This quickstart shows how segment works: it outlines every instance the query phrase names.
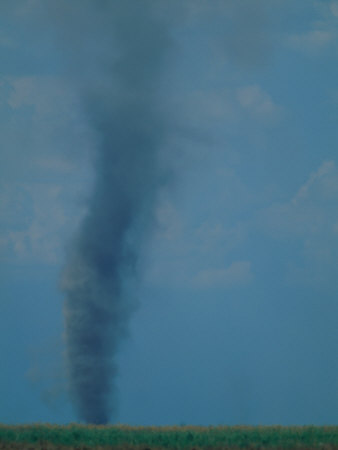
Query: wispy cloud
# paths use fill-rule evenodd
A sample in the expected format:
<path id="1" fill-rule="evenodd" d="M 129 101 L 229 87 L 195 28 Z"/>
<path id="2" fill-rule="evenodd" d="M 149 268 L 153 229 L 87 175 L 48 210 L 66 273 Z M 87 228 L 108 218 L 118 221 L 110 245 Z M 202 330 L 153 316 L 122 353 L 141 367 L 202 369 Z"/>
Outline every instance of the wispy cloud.
<path id="1" fill-rule="evenodd" d="M 3 219 L 0 236 L 1 259 L 29 264 L 33 263 L 56 264 L 62 262 L 65 241 L 71 233 L 79 219 L 86 212 L 78 206 L 66 202 L 67 194 L 65 188 L 60 184 L 54 184 L 50 182 L 36 182 L 23 184 L 17 183 L 6 187 L 2 186 L 1 204 L 0 213 Z"/>
<path id="2" fill-rule="evenodd" d="M 294 197 L 292 198 L 291 203 L 295 205 L 299 204 L 299 203 L 309 195 L 309 191 L 313 185 L 322 181 L 326 179 L 324 178 L 331 173 L 333 173 L 335 169 L 335 164 L 333 160 L 329 161 L 324 161 L 317 171 L 311 174 L 308 179 L 300 188 Z"/>
<path id="3" fill-rule="evenodd" d="M 332 1 L 334 2 L 331 2 L 330 6 L 330 10 L 333 15 L 338 18 L 338 2 L 336 1 Z"/>
<path id="4" fill-rule="evenodd" d="M 256 85 L 251 85 L 247 86 L 244 86 L 237 89 L 237 99 L 241 107 L 250 114 L 259 118 L 265 118 L 265 119 L 274 117 L 276 118 L 281 112 L 281 107 L 276 104 L 268 93 L 263 90 L 260 86 Z"/>
<path id="5" fill-rule="evenodd" d="M 338 200 L 338 171 L 334 161 L 324 161 L 316 171 L 310 174 L 308 178 L 300 187 L 293 197 L 284 203 L 276 202 L 262 212 L 260 216 L 260 222 L 268 232 L 277 237 L 284 238 L 291 235 L 306 236 L 319 233 L 327 232 L 332 229 L 333 221 L 338 220 L 338 215 L 334 202 Z"/>
<path id="6" fill-rule="evenodd" d="M 226 224 L 218 217 L 213 215 L 207 220 L 191 224 L 191 219 L 169 202 L 165 202 L 159 209 L 157 213 L 159 224 L 148 249 L 145 280 L 148 285 L 166 285 L 189 288 L 196 285 L 196 274 L 202 273 L 210 268 L 223 271 L 225 258 L 230 265 L 231 261 L 230 254 L 243 245 L 247 238 L 247 226 L 241 223 L 231 224 Z M 236 265 L 232 270 L 239 269 Z"/>
<path id="7" fill-rule="evenodd" d="M 285 41 L 288 47 L 300 52 L 313 56 L 319 55 L 323 51 L 333 46 L 337 47 L 338 43 L 337 21 L 338 15 L 338 1 L 327 2 L 315 1 L 311 5 L 315 12 L 313 22 L 308 24 L 307 28 L 294 33 L 289 33 L 286 37 Z"/>
<path id="8" fill-rule="evenodd" d="M 253 280 L 253 274 L 251 270 L 251 263 L 248 261 L 235 261 L 229 267 L 213 268 L 209 268 L 201 270 L 193 277 L 192 282 L 194 287 L 206 289 L 213 288 L 226 288 L 237 287 L 246 285 Z"/>
<path id="9" fill-rule="evenodd" d="M 260 213 L 257 222 L 258 227 L 275 240 L 280 240 L 290 245 L 296 245 L 293 260 L 289 262 L 288 279 L 294 282 L 311 283 L 328 283 L 329 279 L 337 277 L 335 260 L 338 253 L 338 243 L 336 238 L 338 227 L 338 213 L 337 209 L 338 195 L 338 169 L 333 161 L 324 161 L 317 170 L 311 173 L 295 194 L 287 202 L 276 202 Z"/>
<path id="10" fill-rule="evenodd" d="M 334 41 L 337 36 L 333 31 L 325 30 L 317 30 L 308 31 L 300 34 L 295 34 L 288 36 L 287 41 L 290 46 L 291 47 L 297 50 L 304 51 L 310 53 L 319 51 Z"/>

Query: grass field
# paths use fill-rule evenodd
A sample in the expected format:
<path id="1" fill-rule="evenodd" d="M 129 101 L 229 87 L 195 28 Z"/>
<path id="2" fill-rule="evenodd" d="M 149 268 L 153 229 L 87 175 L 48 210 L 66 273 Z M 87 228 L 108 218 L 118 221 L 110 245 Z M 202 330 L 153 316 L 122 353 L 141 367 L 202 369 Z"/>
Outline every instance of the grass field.
<path id="1" fill-rule="evenodd" d="M 27 450 L 35 450 L 42 449 L 46 450 L 67 449 L 80 450 L 91 449 L 121 449 L 132 450 L 150 449 L 154 450 L 167 449 L 250 449 L 293 449 L 304 450 L 321 449 L 325 450 L 338 449 L 338 426 L 329 426 L 321 427 L 311 426 L 297 427 L 263 426 L 254 427 L 244 426 L 224 426 L 206 427 L 190 426 L 168 427 L 133 427 L 121 425 L 111 426 L 84 426 L 72 424 L 67 426 L 43 425 L 12 426 L 0 425 L 0 449 Z"/>

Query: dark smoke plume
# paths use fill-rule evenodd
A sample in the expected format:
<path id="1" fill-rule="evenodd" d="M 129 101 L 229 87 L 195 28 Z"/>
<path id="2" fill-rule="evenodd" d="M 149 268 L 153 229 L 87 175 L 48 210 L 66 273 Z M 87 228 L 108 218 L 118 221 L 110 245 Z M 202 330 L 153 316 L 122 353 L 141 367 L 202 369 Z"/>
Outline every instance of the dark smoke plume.
<path id="1" fill-rule="evenodd" d="M 95 159 L 96 181 L 88 203 L 88 211 L 72 241 L 62 280 L 62 288 L 66 298 L 64 306 L 66 355 L 71 397 L 80 418 L 88 423 L 103 424 L 108 422 L 114 409 L 112 403 L 115 373 L 114 356 L 125 333 L 128 320 L 134 307 L 125 292 L 124 286 L 128 278 L 134 274 L 140 247 L 152 221 L 152 215 L 158 192 L 165 179 L 159 159 L 160 149 L 165 137 L 165 121 L 160 107 L 159 86 L 166 56 L 171 46 L 166 25 L 160 15 L 156 0 L 120 0 L 104 1 L 72 0 L 72 2 L 56 2 L 53 13 L 59 17 L 63 35 L 70 41 L 67 49 L 73 61 L 72 76 L 77 79 L 87 110 L 90 123 L 97 134 L 99 142 Z"/>

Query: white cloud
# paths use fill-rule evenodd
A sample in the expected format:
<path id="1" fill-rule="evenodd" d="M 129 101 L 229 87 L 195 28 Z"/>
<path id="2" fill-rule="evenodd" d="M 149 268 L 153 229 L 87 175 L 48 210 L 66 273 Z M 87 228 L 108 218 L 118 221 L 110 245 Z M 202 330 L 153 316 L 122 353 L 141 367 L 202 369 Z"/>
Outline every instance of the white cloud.
<path id="1" fill-rule="evenodd" d="M 274 102 L 269 94 L 262 90 L 260 86 L 256 85 L 252 85 L 248 86 L 239 87 L 236 92 L 238 101 L 242 109 L 246 111 L 255 117 L 260 118 L 268 119 L 275 118 L 280 114 L 281 108 Z"/>
<path id="2" fill-rule="evenodd" d="M 312 52 L 316 52 L 329 45 L 336 37 L 335 33 L 330 30 L 317 30 L 308 31 L 300 34 L 295 34 L 288 36 L 287 42 L 294 49 L 311 53 Z"/>
<path id="3" fill-rule="evenodd" d="M 179 115 L 180 123 L 184 123 L 188 127 L 202 132 L 214 130 L 218 128 L 226 128 L 235 121 L 238 121 L 238 111 L 230 90 L 224 89 L 206 89 L 202 90 L 196 90 L 179 95 L 171 99 L 173 110 Z"/>
<path id="4" fill-rule="evenodd" d="M 229 254 L 244 243 L 247 238 L 247 229 L 245 225 L 240 223 L 233 225 L 226 226 L 222 221 L 209 219 L 201 223 L 196 223 L 180 212 L 171 204 L 164 203 L 157 214 L 161 221 L 152 239 L 147 248 L 146 263 L 145 262 L 146 272 L 143 278 L 148 283 L 152 285 L 164 284 L 165 285 L 187 287 L 196 285 L 196 273 L 203 273 L 206 266 L 213 267 L 222 267 L 225 258 L 229 258 Z M 243 270 L 248 267 L 236 264 L 231 269 L 234 283 L 236 278 L 235 270 Z"/>
<path id="5" fill-rule="evenodd" d="M 36 103 L 37 99 L 31 96 L 34 92 L 33 88 L 35 84 L 35 77 L 18 77 L 10 80 L 12 85 L 13 89 L 10 96 L 9 95 L 8 103 L 14 110 L 22 106 Z"/>
<path id="6" fill-rule="evenodd" d="M 0 168 L 1 175 L 0 198 L 1 230 L 1 258 L 14 261 L 54 263 L 60 261 L 65 240 L 74 229 L 84 211 L 84 199 L 93 184 L 93 170 L 90 161 L 90 153 L 95 145 L 93 136 L 87 125 L 80 106 L 80 101 L 76 92 L 71 90 L 62 78 L 48 76 L 30 77 L 2 77 L 0 85 L 1 102 L 0 107 L 0 126 L 3 140 Z"/>
<path id="7" fill-rule="evenodd" d="M 220 253 L 223 256 L 233 249 L 242 244 L 247 236 L 247 230 L 243 223 L 239 223 L 234 226 L 229 226 L 227 227 L 221 222 L 206 221 L 199 226 L 194 233 L 195 245 L 195 249 L 201 257 L 202 261 L 209 255 L 213 255 L 214 258 L 219 256 Z"/>
<path id="8" fill-rule="evenodd" d="M 0 212 L 3 219 L 0 241 L 1 253 L 1 259 L 29 263 L 42 262 L 50 264 L 58 263 L 62 260 L 65 243 L 83 215 L 85 211 L 74 205 L 67 192 L 67 188 L 59 184 L 37 182 L 22 185 L 18 184 L 7 187 L 2 196 L 4 201 L 1 206 Z"/>
<path id="9" fill-rule="evenodd" d="M 248 284 L 249 282 L 253 280 L 253 275 L 251 269 L 251 263 L 248 261 L 237 261 L 232 263 L 229 267 L 215 268 L 204 269 L 200 271 L 193 277 L 192 282 L 193 286 L 200 288 L 230 288 L 236 286 L 240 286 Z"/>
<path id="10" fill-rule="evenodd" d="M 334 2 L 331 2 L 330 6 L 330 10 L 333 15 L 338 18 L 338 2 L 336 1 L 332 1 Z"/>
<path id="11" fill-rule="evenodd" d="M 305 198 L 309 195 L 309 191 L 314 184 L 327 180 L 327 175 L 334 172 L 335 168 L 335 164 L 334 161 L 324 161 L 317 171 L 311 174 L 308 179 L 300 188 L 296 194 L 291 201 L 294 205 L 298 204 L 301 200 Z"/>
<path id="12" fill-rule="evenodd" d="M 74 173 L 75 171 L 79 172 L 79 167 L 82 163 L 80 161 L 76 168 L 76 166 L 74 162 L 65 158 L 60 155 L 56 155 L 48 158 L 40 158 L 36 161 L 36 165 L 43 170 L 46 170 L 52 172 L 56 172 L 60 174 L 60 175 L 65 174 Z"/>
<path id="13" fill-rule="evenodd" d="M 211 147 L 219 142 L 223 147 L 224 143 L 224 136 L 243 133 L 243 125 L 254 123 L 255 127 L 260 126 L 266 127 L 276 124 L 282 118 L 283 108 L 275 102 L 270 94 L 257 84 L 240 86 L 235 84 L 229 88 L 196 90 L 182 94 L 173 96 L 170 100 L 172 110 L 178 119 L 179 129 L 178 139 L 182 138 L 182 135 L 193 141 L 192 158 L 196 151 L 196 147 L 205 145 L 209 154 Z M 190 142 L 183 141 L 185 151 Z M 185 134 L 182 133 L 182 124 L 184 124 Z"/>
<path id="14" fill-rule="evenodd" d="M 155 213 L 156 215 L 157 226 L 156 235 L 156 239 L 163 240 L 173 241 L 177 239 L 181 236 L 183 229 L 183 221 L 178 212 L 171 201 L 166 200 L 160 204 Z"/>
<path id="15" fill-rule="evenodd" d="M 22 76 L 20 77 L 6 77 L 6 81 L 10 83 L 12 89 L 8 99 L 8 104 L 14 109 L 26 106 L 33 106 L 35 114 L 42 116 L 53 115 L 55 119 L 61 113 L 68 114 L 68 117 L 73 116 L 77 107 L 76 98 L 69 85 L 61 77 L 45 76 Z M 78 107 L 77 113 L 80 112 Z"/>
<path id="16" fill-rule="evenodd" d="M 310 174 L 307 179 L 300 187 L 293 197 L 283 203 L 275 203 L 261 213 L 258 219 L 258 226 L 275 239 L 281 240 L 290 245 L 296 244 L 297 249 L 294 253 L 294 260 L 289 262 L 289 272 L 287 276 L 289 280 L 305 283 L 323 283 L 329 279 L 333 279 L 338 276 L 335 263 L 338 253 L 338 242 L 337 238 L 338 222 L 338 169 L 333 161 L 324 161 L 317 170 Z"/>
<path id="17" fill-rule="evenodd" d="M 314 56 L 327 49 L 333 46 L 337 49 L 338 41 L 337 21 L 338 15 L 338 0 L 329 2 L 317 1 L 312 2 L 314 9 L 316 20 L 309 24 L 308 27 L 301 32 L 286 35 L 285 41 L 288 46 L 295 50 Z"/>
<path id="18" fill-rule="evenodd" d="M 95 133 L 88 127 L 78 94 L 68 86 L 62 78 L 47 76 L 33 77 L 5 77 L 0 80 L 0 130 L 2 137 L 1 163 L 0 168 L 2 179 L 11 182 L 12 180 L 21 181 L 40 177 L 46 169 L 64 173 L 72 165 L 77 172 L 82 172 L 85 166 L 89 167 L 90 154 L 96 143 Z"/>
<path id="19" fill-rule="evenodd" d="M 155 285 L 161 284 L 172 286 L 191 287 L 192 280 L 197 273 L 211 267 L 222 267 L 232 262 L 236 257 L 237 249 L 242 249 L 248 237 L 248 227 L 239 217 L 244 210 L 246 215 L 249 207 L 255 202 L 254 194 L 245 184 L 237 171 L 226 166 L 223 161 L 218 159 L 212 160 L 213 156 L 209 153 L 205 163 L 201 163 L 199 168 L 186 172 L 184 182 L 179 191 L 180 199 L 174 194 L 164 196 L 156 213 L 158 225 L 147 248 L 147 261 L 143 265 L 146 269 L 145 279 L 148 284 Z"/>
<path id="20" fill-rule="evenodd" d="M 333 161 L 324 161 L 316 171 L 310 174 L 307 180 L 300 187 L 293 197 L 284 203 L 275 203 L 261 213 L 259 221 L 264 228 L 270 233 L 276 237 L 284 238 L 291 235 L 306 236 L 332 231 L 332 220 L 338 219 L 338 211 L 336 207 L 336 202 L 338 202 L 338 169 Z"/>

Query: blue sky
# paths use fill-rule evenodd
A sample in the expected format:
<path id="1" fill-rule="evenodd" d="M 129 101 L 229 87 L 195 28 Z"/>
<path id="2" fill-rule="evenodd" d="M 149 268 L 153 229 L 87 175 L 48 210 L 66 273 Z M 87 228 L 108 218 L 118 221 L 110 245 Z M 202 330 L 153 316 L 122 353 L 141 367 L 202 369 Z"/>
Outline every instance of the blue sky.
<path id="1" fill-rule="evenodd" d="M 118 409 L 112 421 L 133 424 L 335 424 L 338 405 L 337 315 L 338 197 L 337 123 L 338 117 L 338 1 L 287 0 L 197 1 L 169 2 L 158 2 L 168 20 L 172 46 L 158 90 L 168 124 L 167 137 L 160 150 L 161 163 L 172 173 L 170 183 L 161 191 L 154 212 L 156 222 L 142 246 L 138 264 L 138 277 L 131 290 L 139 306 L 130 319 L 128 337 L 121 343 L 116 360 L 119 369 L 116 380 Z M 95 178 L 93 160 L 100 138 L 87 117 L 82 98 L 83 82 L 105 86 L 106 80 L 90 65 L 82 79 L 69 63 L 67 30 L 71 30 L 67 10 L 47 9 L 41 0 L 2 1 L 0 25 L 0 126 L 1 133 L 0 188 L 1 322 L 0 423 L 65 422 L 78 420 L 69 401 L 63 358 L 63 297 L 59 285 L 68 243 L 84 217 Z M 78 17 L 91 23 L 85 4 Z M 88 52 L 101 53 L 94 45 Z M 91 37 L 82 36 L 87 46 Z"/>

